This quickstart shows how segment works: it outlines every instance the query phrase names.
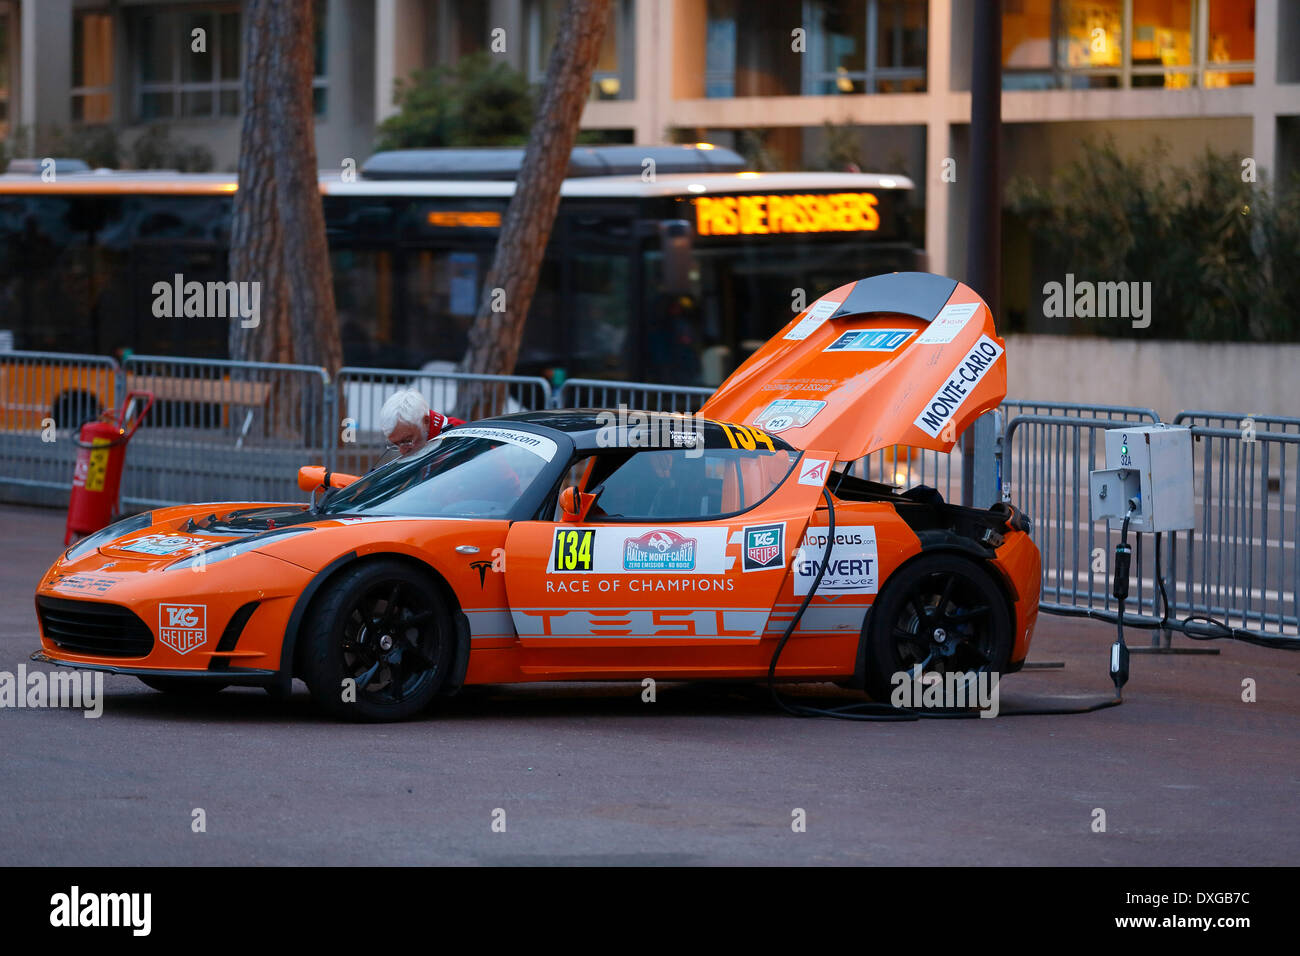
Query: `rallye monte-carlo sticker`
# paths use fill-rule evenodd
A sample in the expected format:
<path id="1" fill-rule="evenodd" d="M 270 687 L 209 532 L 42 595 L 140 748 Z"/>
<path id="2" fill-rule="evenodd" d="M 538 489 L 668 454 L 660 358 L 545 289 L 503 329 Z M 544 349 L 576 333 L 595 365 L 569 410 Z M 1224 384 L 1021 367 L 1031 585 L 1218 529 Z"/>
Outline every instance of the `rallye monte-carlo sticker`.
<path id="1" fill-rule="evenodd" d="M 755 420 L 754 425 L 769 432 L 777 433 L 793 427 L 804 427 L 828 404 L 823 400 L 776 399 L 769 403 Z"/>
<path id="2" fill-rule="evenodd" d="M 876 594 L 878 589 L 877 546 L 874 526 L 837 528 L 826 570 L 817 589 L 817 595 L 832 596 L 845 593 Z M 826 529 L 813 527 L 806 531 L 794 561 L 794 593 L 799 596 L 808 594 L 820 566 L 827 542 Z"/>
<path id="3" fill-rule="evenodd" d="M 968 396 L 970 390 L 974 388 L 1003 353 L 1003 349 L 987 335 L 983 335 L 965 356 L 952 374 L 935 393 L 915 420 L 914 424 L 931 437 L 937 437 L 942 429 L 953 417 Z"/>
<path id="4" fill-rule="evenodd" d="M 122 550 L 158 556 L 169 555 L 185 549 L 203 548 L 207 543 L 202 540 L 181 535 L 157 534 L 151 534 L 125 544 L 109 545 Z"/>
<path id="5" fill-rule="evenodd" d="M 547 569 L 548 574 L 593 573 L 617 574 L 658 573 L 724 574 L 735 560 L 725 555 L 728 532 L 727 527 L 692 527 L 677 529 L 662 526 L 616 527 L 592 528 L 557 528 Z"/>

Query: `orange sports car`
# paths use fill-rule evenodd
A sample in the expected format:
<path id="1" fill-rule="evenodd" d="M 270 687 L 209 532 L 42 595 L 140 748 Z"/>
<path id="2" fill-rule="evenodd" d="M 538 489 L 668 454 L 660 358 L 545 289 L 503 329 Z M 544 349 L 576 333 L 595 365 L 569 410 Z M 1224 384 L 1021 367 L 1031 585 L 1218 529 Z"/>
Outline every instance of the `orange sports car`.
<path id="1" fill-rule="evenodd" d="M 898 272 L 845 285 L 821 297 L 746 361 L 695 415 L 586 409 L 524 412 L 448 430 L 419 453 L 389 463 L 306 504 L 234 503 L 171 507 L 128 518 L 74 544 L 44 575 L 35 594 L 43 645 L 34 660 L 134 676 L 162 691 L 207 692 L 242 683 L 283 691 L 301 677 L 320 706 L 344 719 L 403 719 L 464 685 L 536 681 L 765 678 L 780 643 L 776 679 L 832 681 L 859 687 L 883 701 L 899 672 L 1014 672 L 1026 657 L 1037 613 L 1041 562 L 1024 517 L 1004 504 L 983 511 L 946 503 L 931 489 L 899 490 L 849 474 L 848 465 L 877 449 L 898 445 L 947 451 L 976 416 L 997 406 L 1005 394 L 1005 353 L 988 308 L 970 288 L 937 275 Z"/>

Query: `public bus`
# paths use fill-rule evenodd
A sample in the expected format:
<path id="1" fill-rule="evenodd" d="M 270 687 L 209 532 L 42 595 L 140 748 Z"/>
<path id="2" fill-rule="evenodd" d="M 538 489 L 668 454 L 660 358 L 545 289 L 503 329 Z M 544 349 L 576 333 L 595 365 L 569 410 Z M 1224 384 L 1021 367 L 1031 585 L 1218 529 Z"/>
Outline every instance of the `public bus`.
<path id="1" fill-rule="evenodd" d="M 825 290 L 868 275 L 919 268 L 920 253 L 910 235 L 912 182 L 900 175 L 750 171 L 734 151 L 699 145 L 575 147 L 515 371 L 552 379 L 579 377 L 715 386 L 780 326 Z M 229 319 L 159 317 L 157 283 L 226 281 L 235 175 L 100 171 L 58 174 L 52 183 L 32 175 L 0 175 L 0 348 L 111 355 L 127 351 L 200 358 L 227 358 Z M 373 155 L 356 175 L 323 175 L 320 180 L 345 365 L 406 369 L 461 359 L 522 159 L 522 149 L 398 151 Z M 59 395 L 27 396 L 34 407 L 56 407 Z M 58 391 L 57 378 L 46 377 L 42 391 Z"/>

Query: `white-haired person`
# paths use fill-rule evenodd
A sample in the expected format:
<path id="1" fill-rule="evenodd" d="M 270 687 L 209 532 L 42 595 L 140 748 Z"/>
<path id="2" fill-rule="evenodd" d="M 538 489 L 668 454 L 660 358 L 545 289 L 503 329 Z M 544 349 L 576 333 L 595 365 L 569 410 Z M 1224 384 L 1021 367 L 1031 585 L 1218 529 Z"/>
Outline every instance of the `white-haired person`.
<path id="1" fill-rule="evenodd" d="M 396 392 L 386 400 L 379 413 L 379 425 L 389 444 L 403 457 L 417 452 L 446 428 L 466 424 L 462 420 L 449 417 L 431 409 L 423 395 L 417 390 L 408 388 Z"/>

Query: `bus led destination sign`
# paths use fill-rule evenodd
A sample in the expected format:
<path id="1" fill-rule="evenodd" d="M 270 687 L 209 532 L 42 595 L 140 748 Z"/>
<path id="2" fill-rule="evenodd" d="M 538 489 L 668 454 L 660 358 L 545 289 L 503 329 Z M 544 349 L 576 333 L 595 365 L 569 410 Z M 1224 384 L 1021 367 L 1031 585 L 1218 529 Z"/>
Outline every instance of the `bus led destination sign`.
<path id="1" fill-rule="evenodd" d="M 876 231 L 880 224 L 877 196 L 868 191 L 818 194 L 769 195 L 761 194 L 696 198 L 697 232 L 699 236 Z"/>

